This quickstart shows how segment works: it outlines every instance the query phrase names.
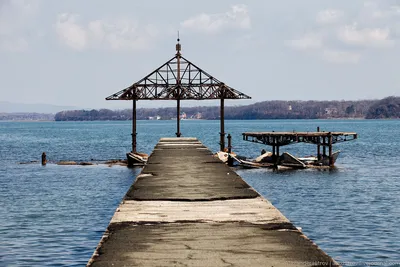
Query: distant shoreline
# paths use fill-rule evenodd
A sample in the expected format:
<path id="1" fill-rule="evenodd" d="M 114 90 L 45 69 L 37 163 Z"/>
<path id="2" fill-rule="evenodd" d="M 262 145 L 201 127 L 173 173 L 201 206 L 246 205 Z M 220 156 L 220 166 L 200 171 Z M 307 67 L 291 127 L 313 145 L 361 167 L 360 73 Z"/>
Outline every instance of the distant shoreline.
<path id="1" fill-rule="evenodd" d="M 312 120 L 310 121 L 316 120 L 314 121 L 323 120 L 331 121 L 346 120 L 350 121 L 353 120 L 366 120 L 370 121 L 377 120 L 383 121 L 381 120 L 400 120 L 400 118 L 379 118 L 375 119 L 357 118 L 324 118 L 310 119 L 306 118 L 302 119 L 303 118 L 298 118 L 296 119 L 225 119 L 225 121 L 266 121 L 268 120 L 273 121 L 278 120 L 285 121 L 295 121 Z M 30 123 L 41 122 L 74 122 L 131 122 L 131 120 L 82 120 L 66 121 L 44 120 L 0 120 L 0 124 L 2 122 L 8 122 L 6 123 L 13 122 L 19 123 L 22 122 Z M 175 120 L 153 120 L 139 119 L 136 121 L 144 121 L 163 122 L 168 121 L 172 122 Z M 193 119 L 191 120 L 181 120 L 184 121 L 219 121 L 219 119 L 201 119 L 197 120 Z"/>
<path id="2" fill-rule="evenodd" d="M 55 122 L 55 120 L 0 120 L 0 122 Z"/>
<path id="3" fill-rule="evenodd" d="M 391 96 L 380 100 L 335 101 L 267 101 L 241 106 L 225 106 L 225 120 L 313 120 L 317 119 L 328 120 L 350 120 L 373 119 L 400 119 L 400 97 Z M 59 112 L 55 114 L 45 113 L 8 113 L 0 112 L 0 121 L 96 121 L 128 121 L 132 120 L 132 109 L 117 110 L 101 109 L 94 109 L 90 110 L 68 110 Z M 182 107 L 180 115 L 183 120 L 219 120 L 221 110 L 219 106 L 198 106 L 196 107 Z M 140 108 L 136 110 L 136 120 L 176 120 L 176 108 L 172 107 L 166 108 Z"/>
<path id="4" fill-rule="evenodd" d="M 381 100 L 335 101 L 266 101 L 248 105 L 240 106 L 225 106 L 224 111 L 224 116 L 225 120 L 248 120 L 271 119 L 373 119 L 400 118 L 400 97 L 388 97 Z M 97 110 L 92 110 L 73 110 L 58 112 L 55 116 L 55 121 L 85 121 L 108 120 L 132 120 L 132 109 L 116 110 L 101 109 Z M 221 110 L 219 106 L 199 106 L 195 107 L 182 107 L 180 113 L 180 117 L 186 119 L 201 119 L 212 120 L 219 119 Z M 135 113 L 137 120 L 169 120 L 177 117 L 176 108 L 172 107 L 166 108 L 138 108 Z"/>

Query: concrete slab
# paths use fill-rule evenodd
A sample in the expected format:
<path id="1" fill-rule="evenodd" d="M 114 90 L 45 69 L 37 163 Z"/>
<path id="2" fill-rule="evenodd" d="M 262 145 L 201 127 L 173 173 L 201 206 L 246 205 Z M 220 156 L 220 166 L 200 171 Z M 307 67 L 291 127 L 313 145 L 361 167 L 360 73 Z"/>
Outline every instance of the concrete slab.
<path id="1" fill-rule="evenodd" d="M 259 196 L 243 179 L 218 159 L 214 157 L 210 151 L 205 149 L 199 150 L 190 145 L 182 144 L 182 140 L 175 146 L 165 146 L 158 143 L 155 149 L 151 155 L 146 166 L 141 174 L 151 174 L 151 176 L 139 176 L 135 183 L 130 189 L 126 195 L 126 199 L 131 200 L 160 200 L 189 201 L 197 201 L 252 198 Z"/>
<path id="2" fill-rule="evenodd" d="M 136 201 L 126 200 L 120 205 L 110 223 L 134 222 L 147 223 L 170 223 L 186 221 L 199 222 L 246 222 L 254 224 L 283 224 L 286 229 L 290 228 L 295 229 L 290 223 L 288 219 L 268 201 L 260 197 L 250 199 L 240 199 L 221 201 L 207 201 L 197 202 L 175 201 Z"/>
<path id="3" fill-rule="evenodd" d="M 143 170 L 127 193 L 114 215 L 88 266 L 270 266 L 338 266 L 336 262 L 322 251 L 290 223 L 288 219 L 268 201 L 263 198 L 232 170 L 212 155 L 210 151 L 195 138 L 163 138 L 156 146 Z"/>
<path id="4" fill-rule="evenodd" d="M 144 225 L 115 224 L 109 228 L 111 233 L 103 245 L 98 251 L 99 255 L 91 266 L 95 267 L 116 266 L 240 266 L 282 266 L 286 267 L 313 266 L 335 266 L 330 257 L 325 254 L 299 232 L 295 231 L 284 231 L 266 230 L 261 227 L 250 224 L 236 223 L 199 223 L 177 224 L 170 224 Z"/>
<path id="5" fill-rule="evenodd" d="M 193 137 L 182 137 L 178 138 L 174 137 L 162 137 L 164 138 L 160 138 L 159 143 L 166 142 L 183 142 L 200 142 L 197 138 Z"/>

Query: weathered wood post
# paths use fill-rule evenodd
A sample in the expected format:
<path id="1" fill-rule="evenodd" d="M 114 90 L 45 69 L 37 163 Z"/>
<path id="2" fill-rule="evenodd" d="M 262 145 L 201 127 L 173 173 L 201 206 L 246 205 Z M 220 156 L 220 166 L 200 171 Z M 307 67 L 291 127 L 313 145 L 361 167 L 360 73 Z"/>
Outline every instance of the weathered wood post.
<path id="1" fill-rule="evenodd" d="M 41 163 L 43 166 L 46 165 L 47 161 L 46 153 L 44 152 L 43 151 L 41 158 Z"/>
<path id="2" fill-rule="evenodd" d="M 275 137 L 272 137 L 272 142 L 273 140 L 272 144 L 273 142 L 272 149 L 272 153 L 273 155 L 272 156 L 275 161 L 276 150 L 276 146 L 275 145 L 276 141 Z"/>
<path id="3" fill-rule="evenodd" d="M 320 144 L 321 138 L 318 134 L 317 138 L 318 142 L 317 143 L 317 159 L 320 160 L 321 158 L 320 152 L 321 154 L 320 148 Z M 318 125 L 317 130 L 317 132 L 320 132 L 320 128 Z"/>
<path id="4" fill-rule="evenodd" d="M 277 143 L 277 137 L 274 136 L 273 139 L 273 157 L 272 155 L 273 161 L 273 170 L 276 171 L 278 170 L 278 162 L 279 156 L 278 158 L 279 152 L 279 147 Z"/>
<path id="5" fill-rule="evenodd" d="M 333 141 L 332 134 L 333 133 L 329 132 L 328 137 L 329 153 L 329 166 L 332 167 L 334 166 L 334 162 L 332 154 L 332 145 Z"/>
<path id="6" fill-rule="evenodd" d="M 230 134 L 229 133 L 227 137 L 228 141 L 228 166 L 233 166 L 233 159 L 230 154 L 232 153 L 232 145 L 231 140 L 232 138 Z"/>

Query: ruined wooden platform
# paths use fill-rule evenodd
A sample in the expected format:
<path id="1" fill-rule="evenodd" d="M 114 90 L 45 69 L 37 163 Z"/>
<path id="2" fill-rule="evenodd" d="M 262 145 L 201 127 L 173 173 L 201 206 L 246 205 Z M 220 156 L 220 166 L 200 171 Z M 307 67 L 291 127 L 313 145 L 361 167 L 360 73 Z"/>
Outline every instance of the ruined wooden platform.
<path id="1" fill-rule="evenodd" d="M 280 147 L 296 143 L 308 143 L 317 145 L 316 155 L 319 161 L 324 158 L 328 158 L 327 163 L 322 165 L 333 167 L 335 160 L 333 156 L 333 144 L 355 140 L 358 136 L 356 132 L 330 132 L 320 131 L 319 126 L 316 132 L 273 132 L 248 132 L 242 133 L 243 140 L 272 146 L 273 157 L 279 157 L 280 153 L 279 152 Z M 322 155 L 320 150 L 321 146 L 323 150 Z M 327 156 L 326 149 L 330 150 Z"/>
<path id="2" fill-rule="evenodd" d="M 336 262 L 321 250 L 297 229 L 267 200 L 262 197 L 227 166 L 212 156 L 211 151 L 195 138 L 162 138 L 155 148 L 143 170 L 129 190 L 115 213 L 88 266 L 302 266 L 337 266 Z"/>
<path id="3" fill-rule="evenodd" d="M 353 132 L 294 132 L 273 132 L 248 132 L 242 133 L 244 140 L 249 141 L 260 143 L 272 146 L 281 146 L 288 145 L 292 143 L 299 142 L 309 143 L 328 146 L 329 142 L 328 139 L 331 138 L 331 145 L 336 143 L 354 140 L 357 139 L 357 133 Z"/>

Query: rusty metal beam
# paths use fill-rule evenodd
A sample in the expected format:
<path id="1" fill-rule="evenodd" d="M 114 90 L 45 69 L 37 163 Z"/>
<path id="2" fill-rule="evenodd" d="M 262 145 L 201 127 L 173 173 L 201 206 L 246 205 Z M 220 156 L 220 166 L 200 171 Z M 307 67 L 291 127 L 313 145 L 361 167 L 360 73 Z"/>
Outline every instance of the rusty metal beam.
<path id="1" fill-rule="evenodd" d="M 248 95 L 228 86 L 195 65 L 177 53 L 174 57 L 142 79 L 128 87 L 107 97 L 106 100 L 178 100 L 204 100 L 219 99 L 223 98 L 228 99 L 251 99 Z"/>
<path id="2" fill-rule="evenodd" d="M 332 144 L 348 141 L 352 140 L 357 139 L 357 133 L 349 132 L 248 132 L 246 133 L 242 133 L 244 139 L 253 142 L 269 145 L 271 146 L 276 145 L 283 146 L 301 142 L 313 144 L 322 146 L 323 148 L 329 146 L 328 142 L 328 138 L 331 134 Z M 321 144 L 321 139 L 322 137 L 323 143 Z"/>

